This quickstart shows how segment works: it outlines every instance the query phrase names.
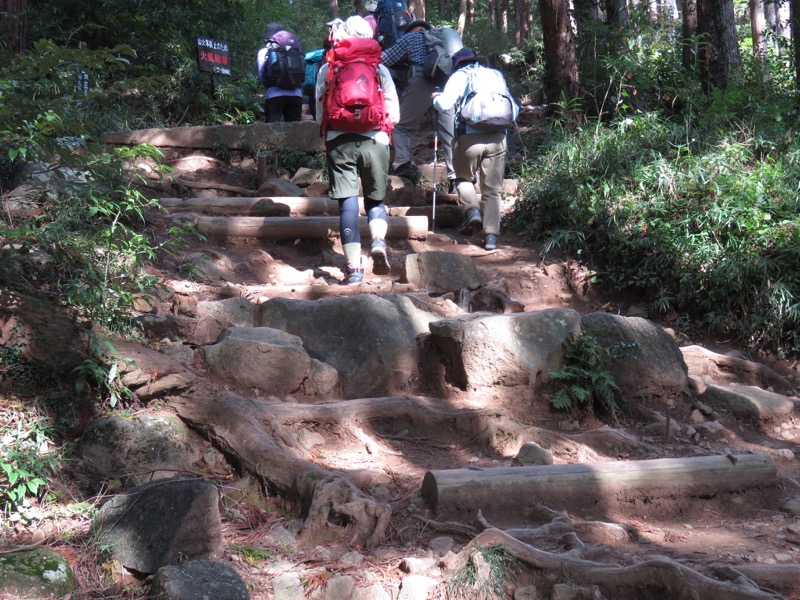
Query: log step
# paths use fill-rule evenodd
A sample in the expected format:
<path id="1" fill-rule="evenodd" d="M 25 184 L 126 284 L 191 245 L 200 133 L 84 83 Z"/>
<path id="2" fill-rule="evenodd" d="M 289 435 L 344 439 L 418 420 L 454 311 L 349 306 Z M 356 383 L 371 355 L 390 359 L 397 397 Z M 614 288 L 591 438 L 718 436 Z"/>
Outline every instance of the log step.
<path id="1" fill-rule="evenodd" d="M 192 212 L 215 216 L 242 216 L 261 217 L 284 216 L 338 216 L 338 201 L 325 197 L 220 197 L 216 198 L 163 198 L 158 200 L 168 213 Z M 461 209 L 451 204 L 443 204 L 436 207 L 436 226 L 447 228 L 459 226 L 462 219 Z M 389 216 L 424 216 L 432 220 L 433 206 L 412 206 L 411 207 L 391 206 L 385 207 Z M 362 202 L 360 214 L 365 215 Z"/>
<path id="2" fill-rule="evenodd" d="M 658 499 L 670 498 L 675 505 L 690 504 L 699 498 L 752 489 L 767 490 L 777 484 L 777 470 L 771 458 L 763 454 L 742 454 L 736 455 L 678 458 L 586 464 L 568 464 L 480 469 L 435 470 L 425 473 L 422 486 L 422 496 L 438 516 L 471 523 L 478 511 L 500 518 L 511 515 L 519 517 L 531 503 L 538 502 L 554 509 L 603 512 L 611 507 L 645 501 L 651 504 L 649 510 L 657 510 Z"/>
<path id="3" fill-rule="evenodd" d="M 198 230 L 210 238 L 231 237 L 253 237 L 263 239 L 313 239 L 339 237 L 339 216 L 277 217 L 228 217 L 198 216 L 195 221 Z M 424 216 L 406 216 L 402 217 L 389 217 L 388 224 L 387 238 L 392 239 L 406 238 L 424 240 L 428 232 L 428 218 Z M 363 239 L 369 239 L 369 230 L 367 217 L 359 217 L 359 229 Z"/>

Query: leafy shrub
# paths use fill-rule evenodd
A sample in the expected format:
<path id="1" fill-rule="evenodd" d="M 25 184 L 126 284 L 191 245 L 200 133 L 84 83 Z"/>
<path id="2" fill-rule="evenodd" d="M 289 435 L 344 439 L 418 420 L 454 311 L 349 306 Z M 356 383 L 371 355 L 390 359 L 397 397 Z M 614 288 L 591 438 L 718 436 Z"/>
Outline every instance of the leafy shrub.
<path id="1" fill-rule="evenodd" d="M 519 203 L 508 223 L 546 241 L 546 247 L 579 254 L 594 262 L 600 279 L 617 291 L 632 291 L 649 301 L 655 314 L 678 310 L 698 318 L 702 324 L 730 334 L 752 349 L 792 352 L 800 351 L 800 277 L 795 266 L 800 256 L 800 235 L 796 183 L 800 175 L 800 146 L 789 136 L 768 137 L 758 124 L 762 116 L 741 123 L 725 136 L 680 124 L 650 112 L 618 120 L 607 126 L 581 126 L 544 146 L 525 201 Z"/>
<path id="2" fill-rule="evenodd" d="M 47 489 L 47 478 L 54 474 L 57 461 L 53 452 L 53 427 L 49 419 L 40 416 L 20 405 L 12 403 L 4 396 L 0 396 L 0 514 L 11 520 L 25 520 L 26 509 L 31 506 L 31 499 L 42 497 Z"/>

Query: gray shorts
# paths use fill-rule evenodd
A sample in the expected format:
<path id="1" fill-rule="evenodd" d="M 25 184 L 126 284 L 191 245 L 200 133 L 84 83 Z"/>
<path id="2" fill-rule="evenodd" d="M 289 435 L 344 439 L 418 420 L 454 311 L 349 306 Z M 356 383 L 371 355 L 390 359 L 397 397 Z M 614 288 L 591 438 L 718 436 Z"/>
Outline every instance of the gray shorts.
<path id="1" fill-rule="evenodd" d="M 329 197 L 336 199 L 359 195 L 359 177 L 363 188 L 363 197 L 382 202 L 386 193 L 390 156 L 390 150 L 388 146 L 373 139 L 356 133 L 341 134 L 326 143 L 326 158 L 330 184 Z"/>

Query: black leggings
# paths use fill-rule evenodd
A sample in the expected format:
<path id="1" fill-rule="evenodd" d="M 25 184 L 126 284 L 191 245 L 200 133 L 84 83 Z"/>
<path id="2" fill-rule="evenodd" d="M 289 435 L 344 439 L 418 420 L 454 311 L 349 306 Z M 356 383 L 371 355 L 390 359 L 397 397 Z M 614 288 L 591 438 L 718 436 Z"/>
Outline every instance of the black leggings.
<path id="1" fill-rule="evenodd" d="M 353 243 L 361 243 L 361 238 L 358 224 L 359 210 L 359 203 L 357 195 L 341 199 L 338 199 L 340 216 L 340 226 L 341 240 L 342 244 Z M 387 219 L 387 214 L 383 200 L 377 201 L 365 198 L 364 202 L 369 222 L 376 218 Z"/>

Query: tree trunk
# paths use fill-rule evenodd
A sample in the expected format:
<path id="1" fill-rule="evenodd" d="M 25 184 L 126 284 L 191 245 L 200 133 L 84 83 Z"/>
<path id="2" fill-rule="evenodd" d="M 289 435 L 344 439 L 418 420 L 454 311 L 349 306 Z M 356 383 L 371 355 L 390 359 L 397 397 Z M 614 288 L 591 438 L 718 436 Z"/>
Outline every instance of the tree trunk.
<path id="1" fill-rule="evenodd" d="M 682 47 L 682 60 L 684 69 L 688 71 L 692 70 L 696 66 L 698 47 L 696 37 L 697 33 L 697 0 L 684 0 L 684 6 L 682 18 L 682 37 L 681 41 Z"/>
<path id="2" fill-rule="evenodd" d="M 500 27 L 504 34 L 507 34 L 509 30 L 509 19 L 508 21 L 509 4 L 509 0 L 496 0 L 496 24 Z"/>
<path id="3" fill-rule="evenodd" d="M 749 0 L 749 6 L 753 48 L 756 63 L 761 70 L 763 79 L 768 79 L 767 51 L 765 27 L 764 0 Z"/>
<path id="4" fill-rule="evenodd" d="M 27 46 L 28 11 L 27 4 L 27 0 L 0 0 L 0 40 L 6 40 L 0 43 L 4 44 L 6 50 L 13 53 L 23 53 Z"/>
<path id="5" fill-rule="evenodd" d="M 626 0 L 605 0 L 606 21 L 608 25 L 617 30 L 623 29 L 627 24 L 629 16 L 628 8 Z"/>
<path id="6" fill-rule="evenodd" d="M 568 0 L 539 0 L 542 23 L 545 61 L 544 91 L 546 100 L 550 103 L 565 102 L 570 103 L 578 97 L 578 74 L 576 53 Z"/>
<path id="7" fill-rule="evenodd" d="M 409 10 L 417 19 L 426 20 L 426 4 L 424 0 L 418 0 L 414 1 L 408 2 Z"/>
<path id="8" fill-rule="evenodd" d="M 795 94 L 800 98 L 800 0 L 790 0 L 790 18 L 792 35 L 795 73 Z"/>
<path id="9" fill-rule="evenodd" d="M 704 91 L 709 95 L 713 89 L 725 90 L 730 82 L 738 77 L 741 71 L 741 59 L 739 51 L 734 10 L 732 0 L 698 0 L 697 4 L 698 24 L 698 31 L 702 38 L 699 50 L 701 81 Z"/>

